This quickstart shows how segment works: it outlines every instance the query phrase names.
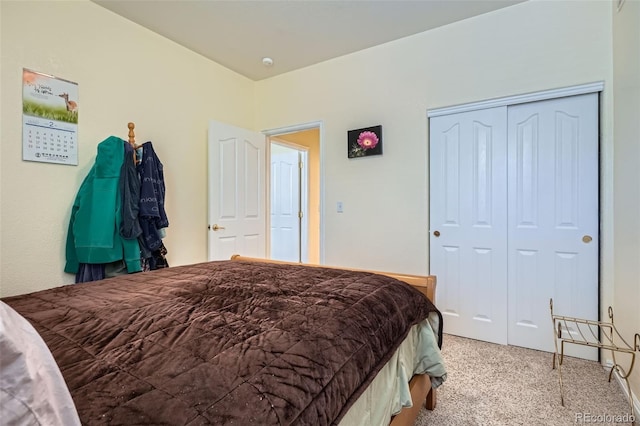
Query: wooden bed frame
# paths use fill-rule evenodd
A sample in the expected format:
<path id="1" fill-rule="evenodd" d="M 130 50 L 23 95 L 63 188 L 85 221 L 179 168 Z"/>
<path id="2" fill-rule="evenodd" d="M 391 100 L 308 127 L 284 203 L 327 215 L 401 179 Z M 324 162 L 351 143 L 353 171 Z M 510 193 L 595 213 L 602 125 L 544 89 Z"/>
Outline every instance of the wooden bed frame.
<path id="1" fill-rule="evenodd" d="M 413 376 L 409 384 L 412 400 L 414 403 L 411 408 L 405 408 L 391 420 L 390 426 L 413 426 L 423 403 L 415 403 L 418 401 L 424 401 L 425 408 L 429 410 L 435 409 L 436 405 L 436 390 L 431 388 L 431 382 L 429 377 L 425 374 Z M 411 285 L 420 291 L 433 302 L 435 296 L 436 276 L 427 276 L 409 275 L 350 268 L 334 268 L 356 271 L 370 272 L 383 275 L 389 276 L 405 282 Z M 284 264 L 301 264 L 301 263 L 278 261 L 276 260 L 246 257 L 236 254 L 231 257 L 231 260 L 249 261 Z M 303 264 L 303 266 L 333 268 L 330 266 L 311 264 Z"/>

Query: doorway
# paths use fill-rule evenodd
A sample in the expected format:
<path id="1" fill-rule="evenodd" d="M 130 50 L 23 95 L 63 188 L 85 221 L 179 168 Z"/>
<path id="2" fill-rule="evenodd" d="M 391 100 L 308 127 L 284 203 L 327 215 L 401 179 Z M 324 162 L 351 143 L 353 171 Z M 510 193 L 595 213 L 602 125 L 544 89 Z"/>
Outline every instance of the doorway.
<path id="1" fill-rule="evenodd" d="M 270 202 L 271 198 L 270 179 L 270 139 L 276 139 L 307 152 L 306 198 L 303 202 L 306 208 L 305 241 L 301 241 L 301 253 L 308 253 L 301 260 L 314 264 L 322 264 L 324 260 L 322 240 L 322 200 L 321 196 L 322 174 L 321 155 L 322 121 L 257 132 L 212 120 L 209 124 L 208 195 L 208 260 L 227 260 L 234 254 L 252 257 L 270 258 Z"/>
<path id="2" fill-rule="evenodd" d="M 308 263 L 308 187 L 307 170 L 308 149 L 285 142 L 275 138 L 271 138 L 270 143 L 270 255 L 270 259 L 292 262 Z"/>
<path id="3" fill-rule="evenodd" d="M 317 124 L 289 129 L 278 129 L 266 132 L 269 137 L 271 173 L 269 195 L 269 243 L 271 259 L 317 264 L 321 263 L 320 248 L 321 244 L 320 231 L 321 218 L 320 213 L 320 126 Z M 289 207 L 299 199 L 299 208 L 293 217 L 288 213 Z M 300 159 L 295 169 L 289 168 L 294 156 Z M 290 227 L 293 221 L 299 226 L 298 232 Z M 294 183 L 294 176 L 299 183 L 299 189 Z"/>

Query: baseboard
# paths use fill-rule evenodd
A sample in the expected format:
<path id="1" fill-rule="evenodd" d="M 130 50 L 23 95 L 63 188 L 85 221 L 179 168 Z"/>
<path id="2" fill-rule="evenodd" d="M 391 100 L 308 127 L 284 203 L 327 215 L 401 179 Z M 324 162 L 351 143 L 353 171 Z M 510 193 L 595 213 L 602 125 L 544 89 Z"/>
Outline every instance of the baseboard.
<path id="1" fill-rule="evenodd" d="M 614 373 L 613 375 L 621 388 L 628 401 L 629 395 L 629 390 L 626 383 L 619 375 Z M 636 395 L 631 391 L 632 395 L 631 396 L 633 403 L 635 416 L 640 416 L 640 401 Z M 613 361 L 608 358 L 603 366 L 608 374 L 611 369 L 613 365 Z"/>

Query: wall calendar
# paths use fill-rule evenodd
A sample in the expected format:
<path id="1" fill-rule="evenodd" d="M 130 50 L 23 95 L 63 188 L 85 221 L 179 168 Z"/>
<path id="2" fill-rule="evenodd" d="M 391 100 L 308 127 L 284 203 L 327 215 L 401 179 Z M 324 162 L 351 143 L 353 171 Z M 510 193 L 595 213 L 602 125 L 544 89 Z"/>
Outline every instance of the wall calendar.
<path id="1" fill-rule="evenodd" d="M 72 165 L 78 165 L 78 149 L 77 138 L 78 116 L 78 84 L 49 75 L 23 68 L 23 127 L 22 131 L 23 147 L 23 160 Z"/>

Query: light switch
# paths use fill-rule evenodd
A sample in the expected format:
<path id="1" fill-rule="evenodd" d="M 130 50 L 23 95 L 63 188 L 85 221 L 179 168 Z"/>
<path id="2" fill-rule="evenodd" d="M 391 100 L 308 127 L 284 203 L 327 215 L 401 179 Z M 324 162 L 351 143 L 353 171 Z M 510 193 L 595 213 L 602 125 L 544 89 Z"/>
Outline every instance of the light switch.
<path id="1" fill-rule="evenodd" d="M 337 213 L 343 213 L 343 202 L 339 201 L 337 203 Z"/>

